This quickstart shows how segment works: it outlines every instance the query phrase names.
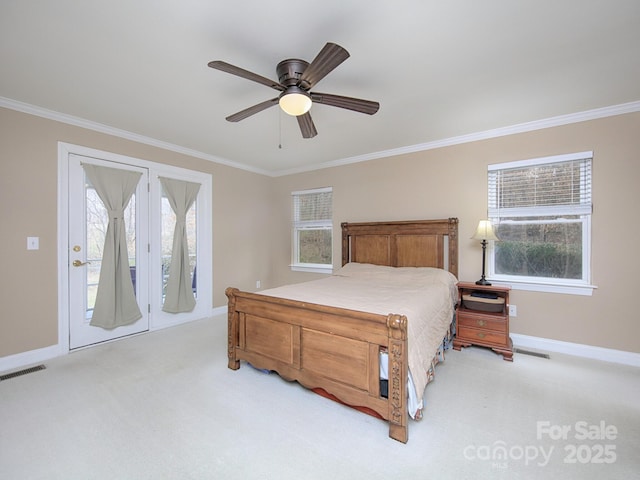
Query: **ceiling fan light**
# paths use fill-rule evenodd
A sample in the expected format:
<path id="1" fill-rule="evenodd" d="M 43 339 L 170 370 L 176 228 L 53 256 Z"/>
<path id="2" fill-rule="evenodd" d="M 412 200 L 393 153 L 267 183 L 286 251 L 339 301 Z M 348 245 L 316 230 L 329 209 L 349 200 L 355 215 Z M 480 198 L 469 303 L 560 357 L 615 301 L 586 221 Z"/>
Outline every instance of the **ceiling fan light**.
<path id="1" fill-rule="evenodd" d="M 312 105 L 312 100 L 308 93 L 297 87 L 291 87 L 281 95 L 279 99 L 279 104 L 282 110 L 289 115 L 296 116 L 302 115 L 308 112 Z"/>

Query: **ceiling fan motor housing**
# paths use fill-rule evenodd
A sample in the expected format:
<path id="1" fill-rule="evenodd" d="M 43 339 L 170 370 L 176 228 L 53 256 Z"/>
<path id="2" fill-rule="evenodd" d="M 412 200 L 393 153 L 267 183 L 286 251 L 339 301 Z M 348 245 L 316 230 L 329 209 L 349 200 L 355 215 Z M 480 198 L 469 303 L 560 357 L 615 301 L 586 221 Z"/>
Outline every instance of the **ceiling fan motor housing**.
<path id="1" fill-rule="evenodd" d="M 304 82 L 300 83 L 300 78 L 309 65 L 309 63 L 303 60 L 297 59 L 286 59 L 277 64 L 276 70 L 278 77 L 279 83 L 287 87 L 294 86 L 298 86 L 306 90 L 310 87 Z"/>

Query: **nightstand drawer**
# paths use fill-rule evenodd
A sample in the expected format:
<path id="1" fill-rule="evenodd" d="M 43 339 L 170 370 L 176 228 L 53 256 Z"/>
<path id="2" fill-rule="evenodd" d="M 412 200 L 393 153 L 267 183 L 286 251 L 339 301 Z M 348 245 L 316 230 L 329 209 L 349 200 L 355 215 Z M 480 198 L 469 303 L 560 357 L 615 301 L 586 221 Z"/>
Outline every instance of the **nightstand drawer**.
<path id="1" fill-rule="evenodd" d="M 471 314 L 468 314 L 463 311 L 459 310 L 457 316 L 457 321 L 458 327 L 472 327 L 499 332 L 505 334 L 508 332 L 506 319 L 487 316 L 482 316 L 475 313 Z"/>
<path id="2" fill-rule="evenodd" d="M 508 342 L 506 332 L 502 333 L 488 330 L 469 327 L 458 325 L 456 336 L 462 339 L 479 344 L 494 344 L 507 345 Z"/>

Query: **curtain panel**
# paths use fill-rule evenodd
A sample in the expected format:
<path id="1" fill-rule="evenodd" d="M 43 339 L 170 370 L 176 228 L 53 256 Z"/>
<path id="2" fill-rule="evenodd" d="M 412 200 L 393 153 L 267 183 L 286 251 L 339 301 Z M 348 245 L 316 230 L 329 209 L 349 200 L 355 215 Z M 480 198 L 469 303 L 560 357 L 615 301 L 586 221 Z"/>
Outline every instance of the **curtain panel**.
<path id="1" fill-rule="evenodd" d="M 189 265 L 189 257 L 186 226 L 186 214 L 195 201 L 201 185 L 196 183 L 162 177 L 159 178 L 170 205 L 176 216 L 176 222 L 174 232 L 171 259 L 163 306 L 163 311 L 170 313 L 190 312 L 195 308 L 196 302 L 192 287 L 191 275 Z"/>
<path id="2" fill-rule="evenodd" d="M 90 325 L 110 329 L 134 323 L 142 317 L 135 295 L 130 272 L 124 217 L 124 212 L 137 186 L 142 173 L 88 164 L 82 164 L 83 168 L 88 178 L 108 212 L 108 222 L 98 286 L 93 314 Z"/>

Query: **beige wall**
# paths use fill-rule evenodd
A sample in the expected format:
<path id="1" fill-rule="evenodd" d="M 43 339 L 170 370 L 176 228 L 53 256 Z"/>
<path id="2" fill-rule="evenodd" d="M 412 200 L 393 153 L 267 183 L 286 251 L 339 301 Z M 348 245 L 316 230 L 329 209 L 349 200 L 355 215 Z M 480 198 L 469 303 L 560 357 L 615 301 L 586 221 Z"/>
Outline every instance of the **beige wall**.
<path id="1" fill-rule="evenodd" d="M 480 274 L 481 251 L 478 243 L 469 239 L 478 220 L 486 215 L 486 165 L 493 163 L 588 150 L 594 150 L 593 279 L 598 288 L 591 297 L 515 291 L 511 301 L 518 306 L 518 317 L 511 320 L 512 332 L 640 353 L 640 324 L 634 303 L 634 279 L 640 263 L 632 253 L 640 231 L 637 213 L 624 205 L 638 206 L 640 198 L 636 184 L 640 176 L 640 114 L 629 114 L 605 119 L 300 174 L 272 178 L 6 109 L 0 109 L 0 219 L 3 223 L 0 244 L 0 301 L 3 307 L 0 317 L 0 357 L 57 344 L 57 142 L 61 141 L 143 159 L 211 173 L 213 180 L 213 286 L 214 306 L 225 306 L 224 290 L 228 285 L 254 291 L 256 279 L 266 287 L 312 279 L 319 275 L 290 272 L 290 191 L 323 186 L 333 186 L 336 233 L 341 222 L 459 217 L 460 221 L 460 279 L 475 280 Z M 26 251 L 26 236 L 40 236 L 40 251 Z M 340 242 L 337 234 L 334 243 L 335 265 L 340 261 Z"/>
<path id="2" fill-rule="evenodd" d="M 635 352 L 640 352 L 640 320 L 635 304 L 635 279 L 640 269 L 640 262 L 635 254 L 635 244 L 640 235 L 640 222 L 634 206 L 640 205 L 640 190 L 637 185 L 640 178 L 640 114 L 636 113 L 598 120 L 350 165 L 276 178 L 274 197 L 279 226 L 280 240 L 274 239 L 274 280 L 278 285 L 318 276 L 291 272 L 285 266 L 290 259 L 289 216 L 290 191 L 325 186 L 334 186 L 334 265 L 340 265 L 339 224 L 344 221 L 402 220 L 459 217 L 460 261 L 460 280 L 476 280 L 481 274 L 481 248 L 477 241 L 470 240 L 478 221 L 487 215 L 487 164 L 590 150 L 594 151 L 593 178 L 594 214 L 592 224 L 592 259 L 593 283 L 598 286 L 591 297 L 583 296 L 513 291 L 511 303 L 517 305 L 518 316 L 511 321 L 511 332 L 545 338 Z"/>
<path id="3" fill-rule="evenodd" d="M 246 290 L 254 289 L 256 276 L 266 280 L 270 274 L 269 263 L 268 221 L 271 215 L 270 193 L 271 178 L 138 143 L 22 113 L 0 108 L 0 215 L 2 234 L 0 241 L 0 306 L 0 357 L 16 354 L 58 344 L 57 259 L 57 178 L 59 141 L 142 159 L 210 173 L 212 177 L 213 241 L 213 306 L 226 306 L 225 287 L 232 284 Z M 40 236 L 40 250 L 26 251 L 26 236 Z"/>

